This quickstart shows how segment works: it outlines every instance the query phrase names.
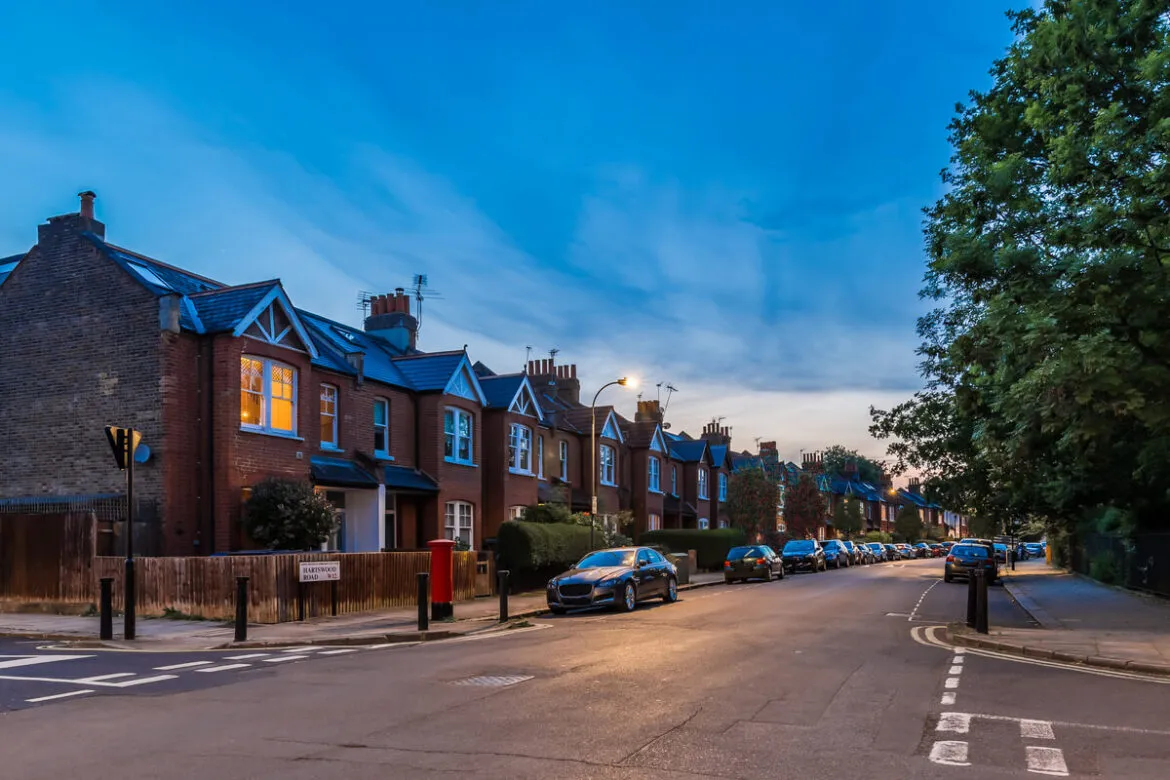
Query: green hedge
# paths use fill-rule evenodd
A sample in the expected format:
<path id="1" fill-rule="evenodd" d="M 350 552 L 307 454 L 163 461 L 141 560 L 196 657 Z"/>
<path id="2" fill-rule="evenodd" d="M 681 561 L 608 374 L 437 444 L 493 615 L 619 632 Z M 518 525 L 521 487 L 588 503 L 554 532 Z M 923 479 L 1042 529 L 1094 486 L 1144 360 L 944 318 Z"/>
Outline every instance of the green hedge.
<path id="1" fill-rule="evenodd" d="M 639 535 L 639 544 L 648 546 L 654 544 L 663 546 L 674 552 L 686 553 L 690 549 L 696 550 L 697 566 L 704 569 L 721 568 L 731 547 L 747 544 L 746 535 L 742 529 L 730 528 L 704 530 L 682 529 L 668 529 L 645 532 Z"/>
<path id="2" fill-rule="evenodd" d="M 563 523 L 538 523 L 519 521 L 506 521 L 500 527 L 497 537 L 497 548 L 500 558 L 500 567 L 516 571 L 539 569 L 550 566 L 569 566 L 576 563 L 590 551 L 590 527 Z M 600 545 L 602 534 L 597 533 L 594 540 Z"/>

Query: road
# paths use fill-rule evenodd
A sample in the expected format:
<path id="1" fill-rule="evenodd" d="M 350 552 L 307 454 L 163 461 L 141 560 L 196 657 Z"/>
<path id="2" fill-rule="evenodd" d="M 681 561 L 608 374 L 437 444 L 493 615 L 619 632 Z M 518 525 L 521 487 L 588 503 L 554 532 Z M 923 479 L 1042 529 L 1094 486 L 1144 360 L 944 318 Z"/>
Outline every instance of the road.
<path id="1" fill-rule="evenodd" d="M 632 614 L 584 613 L 533 621 L 534 627 L 488 638 L 409 646 L 268 664 L 252 658 L 245 667 L 210 674 L 178 669 L 174 680 L 29 705 L 0 715 L 0 748 L 7 777 L 35 780 L 82 774 L 88 778 L 282 778 L 438 778 L 457 774 L 486 778 L 986 778 L 1055 776 L 1164 779 L 1170 754 L 1169 686 L 936 647 L 936 625 L 963 615 L 965 587 L 939 583 L 939 560 L 880 565 L 794 576 L 769 584 L 743 584 L 690 591 L 676 605 L 646 604 Z M 1028 618 L 999 588 L 992 588 L 992 620 L 1024 626 Z M 142 676 L 165 664 L 146 654 L 118 662 Z M 63 677 L 68 664 L 98 664 L 92 659 L 58 662 Z"/>

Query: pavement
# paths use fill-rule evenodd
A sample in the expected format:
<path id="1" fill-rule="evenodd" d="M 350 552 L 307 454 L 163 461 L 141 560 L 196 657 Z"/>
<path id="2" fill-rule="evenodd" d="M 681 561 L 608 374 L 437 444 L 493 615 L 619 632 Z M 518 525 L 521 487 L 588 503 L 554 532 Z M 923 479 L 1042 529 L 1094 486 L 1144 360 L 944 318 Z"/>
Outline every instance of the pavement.
<path id="1" fill-rule="evenodd" d="M 1170 601 L 1098 583 L 1081 575 L 1052 568 L 1038 560 L 1018 563 L 1016 571 L 1005 573 L 1004 588 L 1036 623 L 1035 627 L 1004 626 L 991 617 L 989 634 L 981 636 L 959 625 L 951 629 L 952 639 L 959 644 L 1032 657 L 1077 663 L 1090 666 L 1170 676 Z"/>
<path id="2" fill-rule="evenodd" d="M 0 613 L 0 637 L 51 640 L 96 648 L 155 651 L 189 651 L 316 644 L 339 645 L 446 639 L 491 628 L 498 622 L 499 610 L 498 596 L 455 603 L 455 621 L 431 621 L 429 630 L 418 632 L 417 607 L 310 619 L 305 621 L 274 624 L 249 624 L 247 642 L 234 642 L 234 627 L 231 623 L 150 618 L 139 618 L 136 623 L 136 639 L 99 642 L 99 621 L 97 617 Z M 513 619 L 536 616 L 547 612 L 545 593 L 541 591 L 509 596 L 509 617 Z M 702 572 L 691 576 L 689 584 L 678 586 L 681 591 L 723 583 L 723 574 Z M 115 638 L 122 633 L 121 617 L 115 620 Z"/>
<path id="3" fill-rule="evenodd" d="M 582 780 L 756 780 L 763 778 L 899 780 L 922 778 L 992 780 L 1054 776 L 1163 780 L 1170 757 L 1169 681 L 952 646 L 944 629 L 965 610 L 965 587 L 942 583 L 940 560 L 883 564 L 684 592 L 676 604 L 646 603 L 630 614 L 593 611 L 528 619 L 523 627 L 430 642 L 353 647 L 218 651 L 191 655 L 99 650 L 74 652 L 73 660 L 42 660 L 67 653 L 33 640 L 3 639 L 0 655 L 26 664 L 0 669 L 0 700 L 16 702 L 0 715 L 0 744 L 5 776 L 31 780 L 78 776 L 94 779 L 347 780 L 450 777 Z M 996 623 L 1023 628 L 1035 623 L 1004 588 L 993 587 L 988 596 Z M 167 675 L 169 679 L 120 687 L 112 685 Z"/>

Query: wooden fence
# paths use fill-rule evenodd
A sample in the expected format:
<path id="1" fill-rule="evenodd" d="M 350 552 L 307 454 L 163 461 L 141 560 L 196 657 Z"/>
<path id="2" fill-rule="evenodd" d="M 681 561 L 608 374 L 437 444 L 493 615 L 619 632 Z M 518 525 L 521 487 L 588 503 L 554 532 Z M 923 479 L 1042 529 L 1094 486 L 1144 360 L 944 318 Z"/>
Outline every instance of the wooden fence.
<path id="1" fill-rule="evenodd" d="M 66 513 L 56 514 L 0 514 L 0 606 L 11 609 L 56 604 L 76 606 L 92 603 L 95 517 L 89 512 Z"/>

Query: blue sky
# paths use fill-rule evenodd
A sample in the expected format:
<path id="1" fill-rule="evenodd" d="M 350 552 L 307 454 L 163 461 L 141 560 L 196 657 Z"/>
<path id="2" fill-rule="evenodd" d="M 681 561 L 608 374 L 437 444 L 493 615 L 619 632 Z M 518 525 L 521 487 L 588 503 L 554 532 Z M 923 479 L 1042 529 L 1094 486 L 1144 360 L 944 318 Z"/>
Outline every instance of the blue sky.
<path id="1" fill-rule="evenodd" d="M 920 210 L 941 194 L 938 172 L 947 162 L 946 123 L 969 89 L 988 86 L 987 70 L 1011 40 L 1002 0 L 951 3 L 900 1 L 739 2 L 721 10 L 709 2 L 246 2 L 91 2 L 19 5 L 0 10 L 0 254 L 27 249 L 44 217 L 76 209 L 75 192 L 92 187 L 110 240 L 232 284 L 280 276 L 296 304 L 356 324 L 358 290 L 389 291 L 423 272 L 442 297 L 426 304 L 420 345 L 429 350 L 462 347 L 498 371 L 521 368 L 526 346 L 579 364 L 586 389 L 627 373 L 680 389 L 670 404 L 674 428 L 696 432 L 713 416 L 732 426 L 737 448 L 754 448 L 754 438 L 777 439 L 786 455 L 840 441 L 876 455 L 883 447 L 866 436 L 868 405 L 889 405 L 917 390 L 914 323 L 923 268 Z M 633 399 L 610 389 L 606 398 L 630 412 Z"/>

